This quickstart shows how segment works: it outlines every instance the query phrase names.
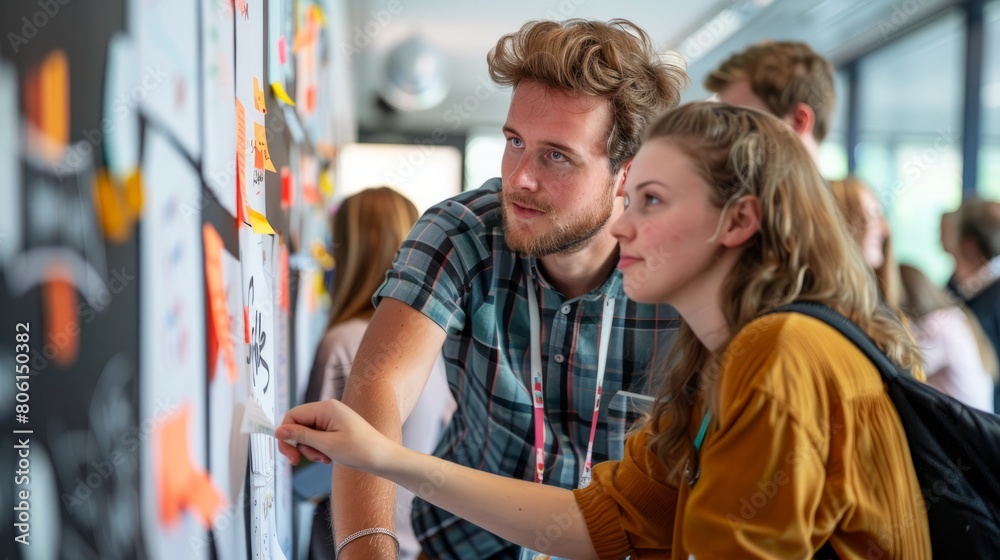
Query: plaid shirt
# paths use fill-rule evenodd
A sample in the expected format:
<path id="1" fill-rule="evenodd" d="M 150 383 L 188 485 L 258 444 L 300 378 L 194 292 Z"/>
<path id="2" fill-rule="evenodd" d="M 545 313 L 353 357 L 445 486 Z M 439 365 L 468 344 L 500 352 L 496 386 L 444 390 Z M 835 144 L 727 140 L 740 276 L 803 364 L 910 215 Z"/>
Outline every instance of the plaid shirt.
<path id="1" fill-rule="evenodd" d="M 653 358 L 665 351 L 680 321 L 670 306 L 641 304 L 627 300 L 617 268 L 601 286 L 581 296 L 568 300 L 540 275 L 536 260 L 512 252 L 505 243 L 500 218 L 499 179 L 493 179 L 477 190 L 464 193 L 428 209 L 411 231 L 375 299 L 394 298 L 415 308 L 446 330 L 448 335 L 443 349 L 450 388 L 459 405 L 434 454 L 459 464 L 510 477 L 534 480 L 534 428 L 530 381 L 530 335 L 525 275 L 531 274 L 539 291 L 546 432 L 545 483 L 575 489 L 583 468 L 593 414 L 600 326 L 604 299 L 613 296 L 616 300 L 600 413 L 593 452 L 594 463 L 622 457 L 622 436 L 633 416 L 607 409 L 617 390 L 649 393 L 647 373 Z M 520 548 L 417 498 L 413 505 L 413 526 L 424 549 L 432 558 L 517 558 Z"/>

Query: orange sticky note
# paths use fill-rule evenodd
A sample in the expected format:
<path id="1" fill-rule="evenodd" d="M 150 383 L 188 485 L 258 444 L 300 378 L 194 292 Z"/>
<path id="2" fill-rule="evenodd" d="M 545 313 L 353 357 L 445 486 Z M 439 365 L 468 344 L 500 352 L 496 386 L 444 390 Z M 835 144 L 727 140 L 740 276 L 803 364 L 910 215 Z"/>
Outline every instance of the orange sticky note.
<path id="1" fill-rule="evenodd" d="M 245 178 L 246 168 L 245 156 L 246 152 L 246 142 L 245 109 L 237 97 L 236 101 L 236 160 L 237 170 L 236 175 L 237 197 L 237 227 L 239 228 L 246 219 L 244 210 L 245 206 L 245 186 L 246 182 Z"/>
<path id="2" fill-rule="evenodd" d="M 286 312 L 290 312 L 289 265 L 289 257 L 288 250 L 283 244 L 279 249 L 280 254 L 279 258 L 280 274 L 280 280 L 279 284 L 280 288 L 279 300 L 280 308 Z"/>
<path id="3" fill-rule="evenodd" d="M 170 528 L 178 522 L 183 510 L 188 509 L 193 511 L 205 527 L 210 527 L 213 521 L 224 505 L 226 500 L 212 482 L 208 472 L 192 464 L 189 453 L 188 438 L 188 426 L 192 408 L 186 403 L 181 410 L 163 420 L 154 430 L 154 468 L 159 494 L 159 509 L 161 521 Z"/>
<path id="4" fill-rule="evenodd" d="M 45 58 L 41 65 L 40 72 L 40 95 L 42 96 L 40 129 L 52 140 L 64 147 L 69 141 L 70 118 L 69 113 L 69 65 L 66 53 L 61 50 L 55 50 Z"/>
<path id="5" fill-rule="evenodd" d="M 243 312 L 244 316 L 244 335 L 245 343 L 249 344 L 251 335 L 250 330 L 249 314 L 249 310 L 248 306 L 244 306 Z"/>
<path id="6" fill-rule="evenodd" d="M 295 103 L 289 95 L 281 82 L 273 82 L 271 85 L 272 92 L 276 98 L 286 104 L 291 106 L 295 106 Z"/>
<path id="7" fill-rule="evenodd" d="M 79 346 L 79 324 L 77 294 L 71 270 L 66 265 L 56 264 L 47 271 L 46 280 L 43 286 L 44 326 L 46 347 L 54 348 L 55 355 L 51 358 L 53 362 L 61 366 L 71 365 L 77 358 Z"/>
<path id="8" fill-rule="evenodd" d="M 243 13 L 245 10 L 245 1 L 247 0 L 235 0 L 235 6 L 238 13 Z"/>
<path id="9" fill-rule="evenodd" d="M 255 139 L 255 148 L 257 151 L 258 157 L 262 159 L 262 168 L 272 172 L 277 172 L 271 160 L 267 143 L 266 132 L 266 128 L 258 123 L 254 123 Z"/>
<path id="10" fill-rule="evenodd" d="M 260 234 L 275 234 L 275 231 L 269 223 L 264 215 L 258 212 L 251 207 L 247 205 L 247 213 L 249 220 L 249 222 L 254 232 Z"/>
<path id="11" fill-rule="evenodd" d="M 211 318 L 209 325 L 218 348 L 222 355 L 229 381 L 234 384 L 238 378 L 236 367 L 234 350 L 230 334 L 230 325 L 226 309 L 226 295 L 222 275 L 222 252 L 224 248 L 222 239 L 214 227 L 209 224 L 203 224 L 203 231 L 205 258 L 205 270 L 207 286 L 207 299 Z M 209 366 L 214 368 L 214 360 Z"/>
<path id="12" fill-rule="evenodd" d="M 267 113 L 265 100 L 263 91 L 261 88 L 258 77 L 253 77 L 253 91 L 255 108 L 263 114 Z"/>
<path id="13" fill-rule="evenodd" d="M 294 196 L 293 191 L 292 176 L 288 166 L 283 166 L 279 174 L 281 179 L 281 207 L 287 209 L 293 204 Z"/>
<path id="14" fill-rule="evenodd" d="M 106 238 L 113 242 L 119 243 L 127 239 L 131 224 L 127 210 L 123 206 L 107 169 L 102 168 L 96 174 L 94 185 L 94 191 L 95 207 L 102 230 Z"/>

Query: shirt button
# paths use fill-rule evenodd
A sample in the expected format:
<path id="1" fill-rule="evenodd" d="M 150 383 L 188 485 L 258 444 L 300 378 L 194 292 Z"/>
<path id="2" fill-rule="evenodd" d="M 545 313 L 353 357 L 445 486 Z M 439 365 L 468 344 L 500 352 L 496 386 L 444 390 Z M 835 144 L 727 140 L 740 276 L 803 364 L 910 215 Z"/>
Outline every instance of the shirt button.
<path id="1" fill-rule="evenodd" d="M 569 314 L 571 310 L 571 306 L 567 304 L 561 307 L 561 312 L 564 314 Z"/>
<path id="2" fill-rule="evenodd" d="M 562 354 L 558 354 L 554 356 L 554 360 L 558 363 L 563 363 L 565 360 L 564 356 Z"/>

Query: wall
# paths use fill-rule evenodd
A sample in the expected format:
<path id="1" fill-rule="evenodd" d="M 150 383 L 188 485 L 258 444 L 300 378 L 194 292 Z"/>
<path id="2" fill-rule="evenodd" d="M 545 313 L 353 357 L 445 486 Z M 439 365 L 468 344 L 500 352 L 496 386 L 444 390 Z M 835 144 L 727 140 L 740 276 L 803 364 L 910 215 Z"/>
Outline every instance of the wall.
<path id="1" fill-rule="evenodd" d="M 3 481 L 0 485 L 0 540 L 14 558 L 277 558 L 292 554 L 291 467 L 276 453 L 273 438 L 240 429 L 248 411 L 277 422 L 303 389 L 323 314 L 322 248 L 336 147 L 352 139 L 354 121 L 346 88 L 348 59 L 331 55 L 331 46 L 342 39 L 344 4 L 333 0 L 42 0 L 0 3 L 0 275 L 0 365 L 23 376 L 0 385 Z"/>

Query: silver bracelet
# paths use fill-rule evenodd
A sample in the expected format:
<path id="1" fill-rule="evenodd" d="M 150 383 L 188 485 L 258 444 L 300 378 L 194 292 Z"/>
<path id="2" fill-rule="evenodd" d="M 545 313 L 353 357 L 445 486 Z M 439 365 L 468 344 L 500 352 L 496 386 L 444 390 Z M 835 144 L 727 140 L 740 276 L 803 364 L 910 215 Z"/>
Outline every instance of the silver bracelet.
<path id="1" fill-rule="evenodd" d="M 390 536 L 393 540 L 396 546 L 396 557 L 399 558 L 400 547 L 400 543 L 396 535 L 390 530 L 383 528 L 368 528 L 352 534 L 345 538 L 335 549 L 335 557 L 339 557 L 342 549 L 353 541 L 359 538 L 375 534 L 382 534 Z"/>

